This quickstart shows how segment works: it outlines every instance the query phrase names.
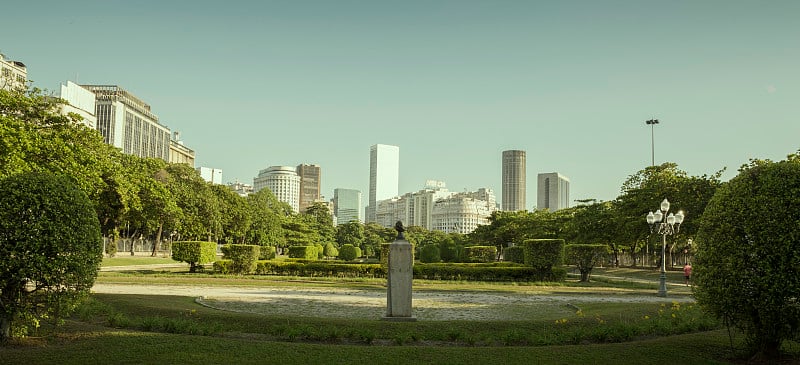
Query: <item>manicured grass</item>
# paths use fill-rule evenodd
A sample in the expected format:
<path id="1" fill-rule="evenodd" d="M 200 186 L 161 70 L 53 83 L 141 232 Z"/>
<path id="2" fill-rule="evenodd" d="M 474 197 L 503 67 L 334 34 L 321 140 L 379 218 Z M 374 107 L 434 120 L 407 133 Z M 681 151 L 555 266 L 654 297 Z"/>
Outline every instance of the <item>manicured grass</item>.
<path id="1" fill-rule="evenodd" d="M 4 363 L 25 364 L 150 364 L 311 364 L 327 364 L 348 363 L 378 365 L 385 364 L 660 364 L 727 364 L 726 360 L 732 356 L 726 332 L 721 330 L 702 333 L 656 338 L 629 343 L 534 347 L 465 347 L 330 345 L 314 343 L 292 343 L 265 341 L 254 338 L 224 338 L 117 330 L 81 324 L 77 324 L 66 334 L 44 341 L 34 341 L 19 345 L 0 348 L 0 358 Z"/>
<path id="2" fill-rule="evenodd" d="M 103 267 L 114 266 L 148 265 L 159 264 L 179 264 L 181 263 L 168 257 L 167 258 L 161 257 L 133 256 L 119 256 L 117 257 L 104 257 L 101 264 Z"/>

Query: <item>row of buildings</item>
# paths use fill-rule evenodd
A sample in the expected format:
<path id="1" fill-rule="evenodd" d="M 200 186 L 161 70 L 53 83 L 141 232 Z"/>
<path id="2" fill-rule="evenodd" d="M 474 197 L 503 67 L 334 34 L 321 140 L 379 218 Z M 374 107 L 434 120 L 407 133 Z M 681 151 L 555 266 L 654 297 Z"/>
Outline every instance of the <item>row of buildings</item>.
<path id="1" fill-rule="evenodd" d="M 305 163 L 297 166 L 271 166 L 260 171 L 251 185 L 237 182 L 227 185 L 242 196 L 268 187 L 280 201 L 286 202 L 295 212 L 303 212 L 314 203 L 323 202 L 329 207 L 335 221 L 342 223 L 353 221 L 374 222 L 390 228 L 399 220 L 404 223 L 447 232 L 469 233 L 479 225 L 488 224 L 488 217 L 496 210 L 517 211 L 526 209 L 526 152 L 521 150 L 502 151 L 502 204 L 497 204 L 492 188 L 482 188 L 472 192 L 449 192 L 443 182 L 429 181 L 421 191 L 399 195 L 399 146 L 377 144 L 370 147 L 369 193 L 363 219 L 361 215 L 361 192 L 354 189 L 335 188 L 333 200 L 327 201 L 321 194 L 321 166 Z M 75 113 L 83 117 L 82 123 L 99 131 L 105 142 L 121 149 L 124 153 L 147 158 L 159 158 L 172 163 L 195 165 L 195 152 L 181 141 L 179 132 L 170 130 L 153 112 L 149 104 L 117 85 L 79 84 L 68 81 L 60 87 L 59 97 L 65 100 L 63 113 Z M 569 206 L 569 179 L 557 173 L 538 174 L 538 209 L 558 210 Z M 27 86 L 27 69 L 23 62 L 6 60 L 5 56 L 0 55 L 0 88 L 9 89 Z M 197 167 L 201 177 L 214 184 L 222 184 L 222 169 Z"/>
<path id="2" fill-rule="evenodd" d="M 151 106 L 128 91 L 117 85 L 81 85 L 68 81 L 60 86 L 58 97 L 68 102 L 63 107 L 62 112 L 79 114 L 83 119 L 82 123 L 87 127 L 98 130 L 107 143 L 121 149 L 124 153 L 147 158 L 159 158 L 172 163 L 185 163 L 195 167 L 195 151 L 184 145 L 180 138 L 180 133 L 171 131 L 170 128 L 160 122 L 158 116 L 153 113 Z M 0 88 L 6 89 L 27 88 L 27 69 L 23 62 L 8 60 L 0 53 Z M 221 169 L 211 169 L 218 179 L 221 180 Z M 209 168 L 203 168 L 203 173 Z"/>

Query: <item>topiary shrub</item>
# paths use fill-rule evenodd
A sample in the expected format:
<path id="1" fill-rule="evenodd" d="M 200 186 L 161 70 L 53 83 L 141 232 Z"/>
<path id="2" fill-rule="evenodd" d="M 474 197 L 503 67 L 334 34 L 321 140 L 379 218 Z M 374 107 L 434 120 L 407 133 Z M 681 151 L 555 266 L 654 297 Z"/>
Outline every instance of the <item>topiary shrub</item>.
<path id="1" fill-rule="evenodd" d="M 178 261 L 187 262 L 190 266 L 190 272 L 196 272 L 197 266 L 212 262 L 216 260 L 216 252 L 217 244 L 213 242 L 197 241 L 177 241 L 172 243 L 172 259 Z"/>
<path id="2" fill-rule="evenodd" d="M 256 270 L 256 262 L 259 258 L 261 246 L 255 245 L 229 244 L 223 246 L 222 250 L 225 259 L 233 261 L 228 269 L 229 273 L 242 274 L 249 274 Z"/>
<path id="3" fill-rule="evenodd" d="M 362 251 L 360 247 L 356 246 L 355 247 L 356 258 L 358 258 L 362 257 Z"/>
<path id="4" fill-rule="evenodd" d="M 222 274 L 228 274 L 232 273 L 231 268 L 232 264 L 232 260 L 222 259 L 218 260 L 216 260 L 213 264 L 213 270 L 215 273 Z"/>
<path id="5" fill-rule="evenodd" d="M 324 248 L 324 256 L 329 258 L 338 257 L 339 255 L 339 251 L 336 247 L 332 242 L 328 242 Z"/>
<path id="6" fill-rule="evenodd" d="M 323 260 L 325 257 L 325 248 L 322 244 L 316 243 L 318 244 L 314 244 L 314 246 L 316 249 L 317 256 L 317 260 Z"/>
<path id="7" fill-rule="evenodd" d="M 290 258 L 294 258 L 310 260 L 318 260 L 317 248 L 314 246 L 290 246 L 288 249 L 288 255 Z"/>
<path id="8" fill-rule="evenodd" d="M 504 261 L 516 263 L 524 263 L 524 251 L 522 246 L 513 246 L 511 247 L 506 247 L 503 251 L 503 255 Z"/>
<path id="9" fill-rule="evenodd" d="M 740 169 L 738 175 L 720 187 L 708 204 L 703 214 L 694 247 L 696 251 L 693 268 L 694 294 L 697 301 L 702 307 L 726 323 L 743 331 L 750 351 L 757 358 L 769 359 L 765 364 L 780 356 L 779 351 L 784 340 L 797 339 L 800 334 L 800 251 L 800 226 L 797 214 L 800 210 L 800 153 L 780 162 L 754 161 Z"/>
<path id="10" fill-rule="evenodd" d="M 539 271 L 541 276 L 546 276 L 552 273 L 552 268 L 558 266 L 563 265 L 564 259 L 564 239 L 529 239 L 522 242 L 523 252 L 524 264 L 530 266 Z"/>
<path id="11" fill-rule="evenodd" d="M 496 246 L 469 246 L 464 248 L 465 257 L 467 262 L 478 262 L 483 263 L 494 262 L 497 252 Z"/>
<path id="12" fill-rule="evenodd" d="M 97 214 L 88 196 L 80 189 L 72 178 L 41 172 L 31 172 L 12 175 L 0 181 L 0 344 L 13 335 L 23 336 L 39 327 L 40 321 L 51 321 L 56 324 L 73 310 L 78 301 L 88 295 L 97 275 L 103 255 L 103 246 Z"/>
<path id="13" fill-rule="evenodd" d="M 351 244 L 344 244 L 339 251 L 338 259 L 345 261 L 351 261 L 353 260 L 357 257 L 356 252 L 356 247 Z"/>
<path id="14" fill-rule="evenodd" d="M 425 263 L 436 263 L 441 262 L 440 249 L 438 245 L 432 244 L 427 244 L 429 245 L 422 246 L 420 254 L 420 262 Z"/>
<path id="15" fill-rule="evenodd" d="M 581 274 L 580 282 L 588 282 L 590 273 L 595 265 L 604 261 L 608 256 L 610 252 L 608 245 L 604 244 L 571 244 L 565 246 L 565 255 L 567 263 L 576 265 Z"/>
<path id="16" fill-rule="evenodd" d="M 271 246 L 260 246 L 261 247 L 260 249 L 259 260 L 266 260 L 275 259 L 277 255 L 276 248 L 277 247 Z"/>

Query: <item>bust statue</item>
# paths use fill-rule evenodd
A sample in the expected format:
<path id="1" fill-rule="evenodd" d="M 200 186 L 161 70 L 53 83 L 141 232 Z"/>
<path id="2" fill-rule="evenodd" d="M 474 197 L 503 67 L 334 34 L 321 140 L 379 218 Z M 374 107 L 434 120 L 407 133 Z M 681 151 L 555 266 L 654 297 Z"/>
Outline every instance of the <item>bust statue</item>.
<path id="1" fill-rule="evenodd" d="M 401 221 L 397 221 L 394 228 L 398 233 L 397 239 L 405 239 L 403 232 L 405 231 L 405 229 Z"/>

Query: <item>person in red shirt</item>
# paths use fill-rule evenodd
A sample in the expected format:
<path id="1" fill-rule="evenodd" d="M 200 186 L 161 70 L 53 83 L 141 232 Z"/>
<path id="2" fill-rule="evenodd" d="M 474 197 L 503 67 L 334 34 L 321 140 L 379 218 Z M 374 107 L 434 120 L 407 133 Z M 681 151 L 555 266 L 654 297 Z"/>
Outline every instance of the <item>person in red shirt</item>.
<path id="1" fill-rule="evenodd" d="M 686 263 L 683 269 L 684 271 L 685 283 L 688 287 L 689 285 L 690 279 L 692 271 L 692 267 L 690 263 Z"/>

